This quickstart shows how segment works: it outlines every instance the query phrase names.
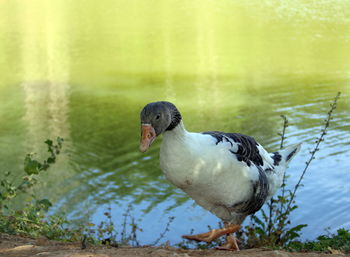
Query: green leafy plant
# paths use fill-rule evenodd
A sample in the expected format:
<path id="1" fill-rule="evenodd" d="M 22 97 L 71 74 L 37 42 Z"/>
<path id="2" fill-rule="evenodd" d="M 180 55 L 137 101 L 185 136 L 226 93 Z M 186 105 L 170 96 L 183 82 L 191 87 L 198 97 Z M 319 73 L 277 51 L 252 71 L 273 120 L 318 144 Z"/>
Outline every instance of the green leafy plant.
<path id="1" fill-rule="evenodd" d="M 305 242 L 295 241 L 290 243 L 287 247 L 288 250 L 295 251 L 317 251 L 333 253 L 340 253 L 338 252 L 350 253 L 350 231 L 343 228 L 342 229 L 338 229 L 336 234 L 329 233 L 326 235 L 322 235 L 318 237 L 315 241 L 309 242 Z"/>
<path id="2" fill-rule="evenodd" d="M 34 154 L 27 154 L 24 160 L 24 175 L 18 183 L 11 181 L 11 172 L 6 172 L 4 177 L 0 181 L 0 232 L 12 234 L 26 235 L 36 237 L 41 236 L 45 236 L 50 239 L 53 238 L 61 238 L 63 239 L 74 238 L 76 231 L 69 233 L 67 229 L 63 226 L 69 222 L 59 215 L 53 215 L 47 218 L 46 213 L 53 204 L 47 199 L 36 199 L 36 197 L 30 193 L 30 189 L 38 182 L 37 176 L 42 172 L 48 170 L 52 164 L 56 162 L 57 156 L 61 151 L 63 142 L 62 138 L 58 137 L 55 143 L 51 140 L 46 140 L 45 143 L 48 147 L 49 157 L 42 162 L 34 159 Z M 9 205 L 17 196 L 27 194 L 31 196 L 32 200 L 20 209 L 10 208 Z"/>
<path id="3" fill-rule="evenodd" d="M 52 140 L 46 140 L 45 143 L 47 145 L 50 156 L 42 162 L 34 159 L 33 160 L 34 154 L 27 154 L 24 160 L 24 168 L 25 176 L 22 177 L 21 181 L 16 183 L 10 180 L 11 172 L 6 172 L 4 177 L 0 181 L 0 211 L 2 212 L 6 209 L 8 209 L 8 202 L 19 194 L 28 193 L 29 189 L 33 187 L 38 181 L 36 176 L 43 171 L 46 171 L 50 166 L 56 162 L 57 156 L 60 152 L 62 148 L 63 139 L 58 136 L 56 145 Z M 42 199 L 40 203 L 42 207 L 43 205 L 46 207 L 52 206 L 48 199 Z"/>
<path id="4" fill-rule="evenodd" d="M 62 144 L 64 140 L 58 136 L 57 140 L 57 144 L 54 144 L 52 140 L 46 140 L 45 143 L 48 147 L 48 151 L 51 155 L 45 160 L 42 163 L 34 159 L 33 158 L 34 154 L 27 154 L 24 161 L 24 170 L 27 175 L 39 174 L 42 171 L 46 171 L 50 166 L 52 164 L 56 162 L 57 155 L 61 152 Z"/>

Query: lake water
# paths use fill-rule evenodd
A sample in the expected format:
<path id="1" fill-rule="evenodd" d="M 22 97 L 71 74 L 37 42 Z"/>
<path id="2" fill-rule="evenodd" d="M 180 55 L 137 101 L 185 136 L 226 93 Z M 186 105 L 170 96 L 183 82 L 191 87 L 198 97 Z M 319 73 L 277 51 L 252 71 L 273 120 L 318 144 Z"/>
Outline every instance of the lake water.
<path id="1" fill-rule="evenodd" d="M 40 184 L 33 190 L 38 196 L 50 198 L 55 204 L 51 212 L 65 212 L 71 219 L 88 218 L 96 224 L 104 219 L 103 214 L 109 206 L 117 224 L 122 224 L 123 214 L 130 203 L 133 207 L 133 213 L 144 232 L 139 234 L 141 243 L 152 243 L 164 229 L 169 216 L 176 216 L 165 239 L 175 243 L 180 241 L 180 235 L 189 233 L 192 228 L 197 232 L 206 231 L 207 225 L 216 226 L 218 219 L 192 202 L 185 194 L 168 183 L 160 171 L 158 158 L 160 138 L 145 155 L 138 152 L 140 128 L 139 112 L 149 101 L 166 100 L 174 102 L 182 113 L 186 128 L 191 131 L 221 130 L 251 135 L 270 151 L 278 150 L 282 121 L 279 114 L 287 115 L 289 122 L 286 145 L 304 141 L 302 150 L 292 162 L 288 170 L 290 188 L 296 183 L 322 126 L 331 102 L 339 90 L 342 94 L 328 133 L 306 175 L 296 199 L 299 208 L 293 213 L 292 224 L 309 224 L 303 231 L 303 239 L 313 239 L 328 227 L 333 231 L 341 227 L 350 228 L 350 31 L 350 2 L 335 0 L 312 2 L 304 0 L 279 2 L 275 1 L 184 1 L 106 1 L 99 5 L 94 1 L 5 1 L 0 2 L 0 156 L 1 172 L 8 170 L 15 172 L 15 179 L 20 177 L 25 153 L 36 152 L 39 159 L 45 156 L 45 139 L 60 136 L 65 139 L 64 152 L 52 169 L 41 177 Z"/>

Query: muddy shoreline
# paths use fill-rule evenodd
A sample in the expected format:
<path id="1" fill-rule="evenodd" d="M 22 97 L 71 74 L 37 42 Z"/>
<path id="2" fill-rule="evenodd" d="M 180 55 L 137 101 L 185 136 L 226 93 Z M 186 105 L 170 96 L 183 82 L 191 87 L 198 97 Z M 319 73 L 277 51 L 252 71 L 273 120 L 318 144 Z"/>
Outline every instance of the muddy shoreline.
<path id="1" fill-rule="evenodd" d="M 41 256 L 56 257 L 67 257 L 71 256 L 78 257 L 88 256 L 95 257 L 109 257 L 113 256 L 140 257 L 146 256 L 163 257 L 172 256 L 176 257 L 205 256 L 212 256 L 217 257 L 221 256 L 250 257 L 315 257 L 338 256 L 350 256 L 339 253 L 331 254 L 313 252 L 305 253 L 292 253 L 278 250 L 260 249 L 253 249 L 243 250 L 239 252 L 234 252 L 214 250 L 185 250 L 172 247 L 119 247 L 97 246 L 87 245 L 86 249 L 81 249 L 81 243 L 70 243 L 48 240 L 45 238 L 34 239 L 26 237 L 15 236 L 4 234 L 0 234 L 0 256 L 13 257 Z"/>

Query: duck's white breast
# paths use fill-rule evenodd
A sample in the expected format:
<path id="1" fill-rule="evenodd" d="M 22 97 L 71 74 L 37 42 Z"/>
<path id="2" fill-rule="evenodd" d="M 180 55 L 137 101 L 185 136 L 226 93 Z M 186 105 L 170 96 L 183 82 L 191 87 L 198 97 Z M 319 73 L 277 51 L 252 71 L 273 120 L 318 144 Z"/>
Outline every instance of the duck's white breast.
<path id="1" fill-rule="evenodd" d="M 160 153 L 160 162 L 161 168 L 169 181 L 190 195 L 194 200 L 205 208 L 210 209 L 215 205 L 222 205 L 229 206 L 235 203 L 248 199 L 252 192 L 252 179 L 257 179 L 258 172 L 251 168 L 247 167 L 244 163 L 237 161 L 230 151 L 228 151 L 229 143 L 216 144 L 213 136 L 196 133 L 191 133 L 187 132 L 180 137 L 174 133 L 165 133 Z"/>

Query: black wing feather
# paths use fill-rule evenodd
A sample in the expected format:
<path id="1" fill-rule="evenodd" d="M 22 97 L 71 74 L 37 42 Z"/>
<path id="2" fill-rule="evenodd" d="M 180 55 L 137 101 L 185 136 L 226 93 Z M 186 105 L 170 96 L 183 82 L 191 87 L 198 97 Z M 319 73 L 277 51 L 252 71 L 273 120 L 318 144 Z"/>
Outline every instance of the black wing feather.
<path id="1" fill-rule="evenodd" d="M 209 131 L 207 132 L 203 132 L 203 134 L 208 134 L 212 136 L 217 140 L 216 144 L 223 142 L 224 138 L 229 138 L 233 140 L 234 142 L 238 143 L 238 150 L 235 152 L 231 151 L 232 153 L 236 155 L 238 160 L 246 162 L 248 166 L 250 166 L 250 162 L 254 163 L 256 166 L 263 166 L 263 161 L 261 156 L 260 156 L 258 148 L 257 149 L 258 144 L 255 140 L 255 139 L 249 136 L 238 133 L 227 133 L 216 131 Z"/>

